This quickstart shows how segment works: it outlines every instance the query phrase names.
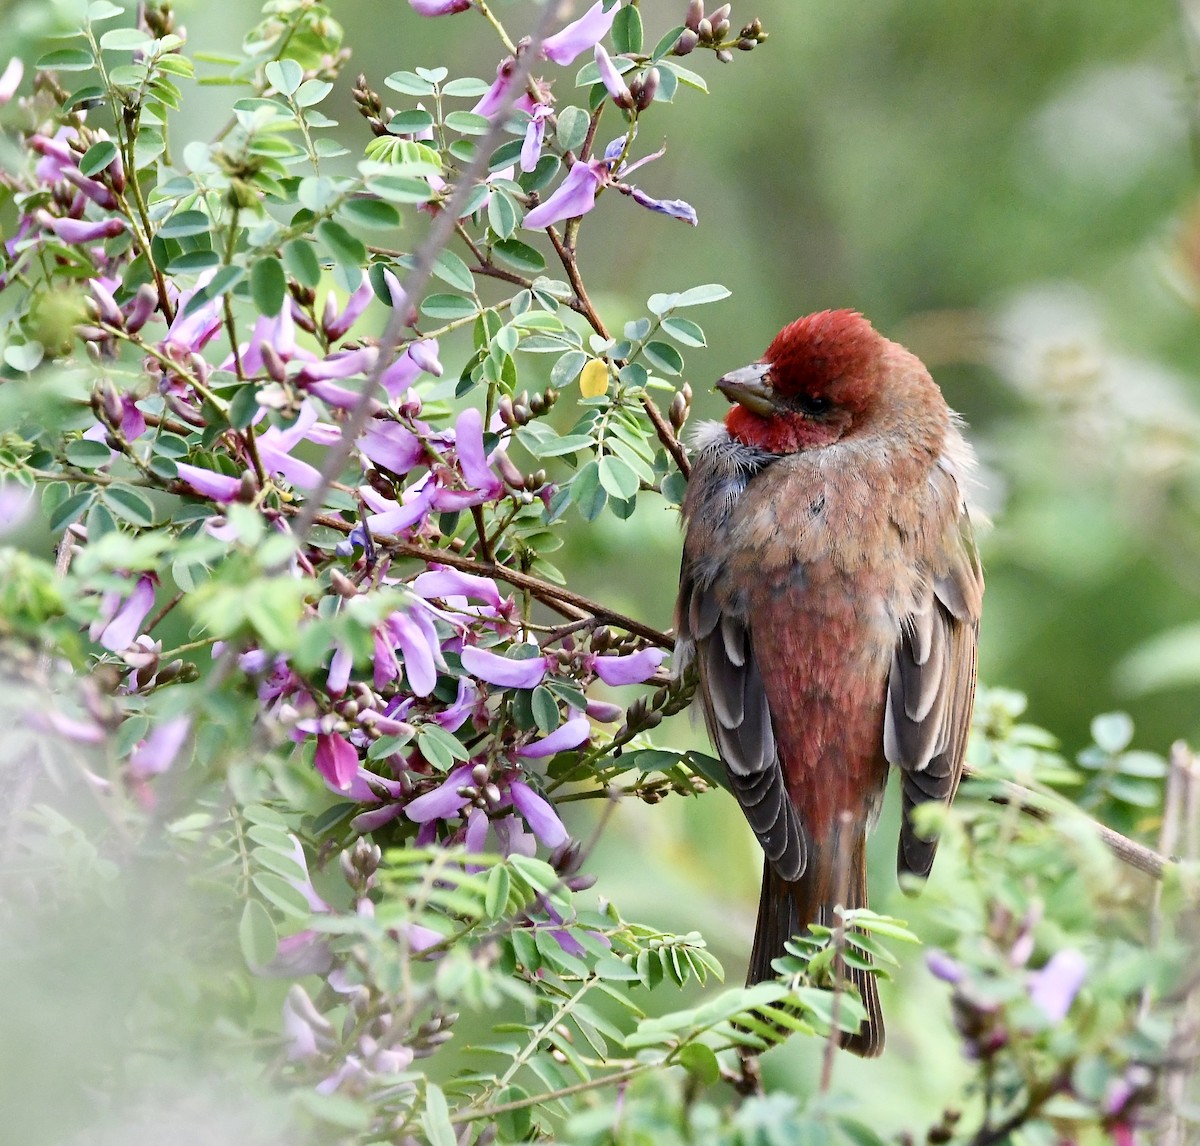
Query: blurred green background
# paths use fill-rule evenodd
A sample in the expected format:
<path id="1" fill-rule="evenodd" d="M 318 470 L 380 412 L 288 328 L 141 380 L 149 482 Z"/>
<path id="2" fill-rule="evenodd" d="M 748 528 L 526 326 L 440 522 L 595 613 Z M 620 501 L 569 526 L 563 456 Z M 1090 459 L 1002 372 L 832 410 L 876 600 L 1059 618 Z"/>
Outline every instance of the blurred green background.
<path id="1" fill-rule="evenodd" d="M 1200 636 L 1187 632 L 1200 602 L 1197 448 L 1200 414 L 1200 203 L 1197 199 L 1196 49 L 1191 0 L 1000 0 L 981 6 L 954 0 L 737 0 L 734 27 L 759 16 L 771 40 L 724 66 L 698 53 L 688 62 L 708 78 L 711 95 L 681 89 L 675 104 L 645 116 L 640 144 L 648 152 L 667 139 L 667 155 L 639 175 L 650 194 L 689 199 L 701 218 L 696 231 L 608 194 L 583 227 L 582 265 L 594 299 L 612 328 L 641 313 L 649 293 L 720 280 L 734 296 L 701 314 L 710 344 L 687 359 L 697 418 L 723 414 L 711 380 L 759 356 L 779 326 L 812 309 L 853 306 L 923 358 L 969 425 L 984 465 L 976 500 L 995 523 L 982 540 L 988 583 L 981 653 L 981 679 L 1029 693 L 1031 719 L 1058 734 L 1068 757 L 1087 744 L 1091 716 L 1119 707 L 1134 715 L 1138 746 L 1160 752 L 1200 728 Z M 736 981 L 750 940 L 758 882 L 758 852 L 732 801 L 718 795 L 617 810 L 593 858 L 600 888 L 630 917 L 706 934 Z M 370 137 L 348 96 L 359 71 L 379 90 L 387 73 L 420 64 L 490 78 L 501 53 L 474 15 L 421 21 L 402 0 L 345 0 L 330 6 L 354 55 L 325 111 L 340 118 L 351 162 Z M 578 590 L 665 629 L 670 623 L 679 545 L 676 514 L 648 498 L 630 521 L 575 525 L 557 558 Z M 843 1077 L 890 1106 L 887 1124 L 904 1125 L 908 1109 L 937 1102 L 953 1060 L 924 1061 L 922 1029 L 944 1024 L 916 956 L 885 998 L 893 1050 L 880 1062 L 839 1064 Z M 257 5 L 237 0 L 177 4 L 192 52 L 233 48 L 257 16 Z M 875 906 L 917 920 L 952 891 L 954 856 L 944 854 L 922 902 L 899 901 L 891 874 L 895 825 L 885 821 L 871 859 Z M 239 91 L 187 86 L 174 140 L 207 138 Z M 27 58 L 66 8 L 40 1 L 0 6 L 13 48 Z M 768 1059 L 769 1076 L 804 1088 L 814 1074 L 808 1048 L 795 1047 Z M 649 40 L 681 19 L 685 0 L 642 0 Z M 530 25 L 533 4 L 496 0 L 496 12 L 516 34 Z M 678 717 L 660 739 L 702 745 L 704 733 Z M 574 99 L 565 73 L 554 89 L 560 103 Z"/>

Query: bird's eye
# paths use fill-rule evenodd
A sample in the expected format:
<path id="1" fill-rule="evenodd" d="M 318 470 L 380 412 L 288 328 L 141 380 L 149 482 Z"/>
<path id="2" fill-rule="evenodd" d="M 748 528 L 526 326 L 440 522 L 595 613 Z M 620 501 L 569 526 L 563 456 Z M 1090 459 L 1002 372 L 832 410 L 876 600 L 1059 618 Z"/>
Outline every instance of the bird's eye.
<path id="1" fill-rule="evenodd" d="M 806 415 L 815 416 L 823 414 L 831 408 L 832 403 L 827 397 L 801 394 L 797 399 L 797 403 L 801 411 Z"/>

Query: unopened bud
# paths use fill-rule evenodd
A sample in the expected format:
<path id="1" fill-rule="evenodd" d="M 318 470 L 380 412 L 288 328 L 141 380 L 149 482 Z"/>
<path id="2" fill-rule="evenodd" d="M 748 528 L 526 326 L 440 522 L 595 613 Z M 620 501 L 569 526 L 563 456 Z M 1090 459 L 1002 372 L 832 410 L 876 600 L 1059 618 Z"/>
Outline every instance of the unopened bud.
<path id="1" fill-rule="evenodd" d="M 286 377 L 286 368 L 283 360 L 274 346 L 270 343 L 264 341 L 261 346 L 261 354 L 264 366 L 269 377 L 276 382 L 282 383 Z"/>
<path id="2" fill-rule="evenodd" d="M 97 397 L 107 423 L 112 426 L 120 426 L 124 412 L 122 400 L 111 379 L 105 378 L 97 387 Z"/>
<path id="3" fill-rule="evenodd" d="M 762 32 L 761 19 L 755 18 L 743 27 L 740 32 L 740 37 L 745 38 L 752 38 L 756 39 Z"/>
<path id="4" fill-rule="evenodd" d="M 138 289 L 131 303 L 127 304 L 128 310 L 125 316 L 125 328 L 130 333 L 137 333 L 158 307 L 158 294 L 156 288 L 150 284 L 144 283 Z"/>
<path id="5" fill-rule="evenodd" d="M 638 111 L 645 111 L 653 101 L 657 93 L 660 82 L 660 74 L 658 68 L 651 68 L 630 87 Z"/>
<path id="6" fill-rule="evenodd" d="M 696 28 L 697 34 L 701 42 L 710 42 L 713 38 L 713 29 L 712 24 L 709 19 L 705 18 L 700 20 Z"/>
<path id="7" fill-rule="evenodd" d="M 358 595 L 358 587 L 338 569 L 334 566 L 331 570 L 331 585 L 337 594 L 347 600 Z"/>
<path id="8" fill-rule="evenodd" d="M 516 424 L 512 399 L 506 394 L 500 396 L 497 402 L 497 413 L 503 423 L 510 428 L 514 428 Z"/>
<path id="9" fill-rule="evenodd" d="M 377 492 L 389 500 L 396 500 L 396 491 L 393 483 L 378 470 L 372 468 L 367 470 L 365 475 L 368 485 Z"/>
<path id="10" fill-rule="evenodd" d="M 700 22 L 704 16 L 704 5 L 703 0 L 689 0 L 684 22 L 687 28 L 693 32 L 698 31 Z"/>
<path id="11" fill-rule="evenodd" d="M 253 503 L 258 494 L 258 490 L 255 479 L 252 473 L 247 470 L 242 476 L 236 499 L 239 503 L 245 504 L 249 504 Z"/>
<path id="12" fill-rule="evenodd" d="M 757 40 L 753 38 L 743 37 L 738 40 L 736 44 L 737 49 L 743 51 L 751 51 L 757 47 Z"/>
<path id="13" fill-rule="evenodd" d="M 490 807 L 496 807 L 500 804 L 502 797 L 499 787 L 493 782 L 489 782 L 481 788 L 481 793 L 486 804 Z"/>
<path id="14" fill-rule="evenodd" d="M 672 50 L 673 54 L 677 56 L 685 56 L 689 54 L 697 47 L 699 40 L 698 34 L 695 30 L 688 28 L 681 33 Z"/>
<path id="15" fill-rule="evenodd" d="M 728 49 L 723 48 L 715 52 L 716 59 L 723 63 L 728 63 L 732 62 L 733 56 L 732 52 Z"/>
<path id="16" fill-rule="evenodd" d="M 679 431 L 686 421 L 688 414 L 688 403 L 682 393 L 677 392 L 672 399 L 668 412 L 669 420 L 674 430 Z"/>
<path id="17" fill-rule="evenodd" d="M 519 469 L 511 460 L 503 450 L 498 450 L 490 460 L 491 467 L 499 473 L 504 482 L 514 489 L 524 489 L 526 479 Z"/>

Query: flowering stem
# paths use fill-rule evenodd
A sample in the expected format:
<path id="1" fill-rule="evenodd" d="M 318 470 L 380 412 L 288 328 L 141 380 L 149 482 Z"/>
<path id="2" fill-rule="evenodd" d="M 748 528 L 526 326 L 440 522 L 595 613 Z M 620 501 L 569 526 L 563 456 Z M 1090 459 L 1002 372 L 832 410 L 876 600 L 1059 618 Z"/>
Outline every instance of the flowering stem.
<path id="1" fill-rule="evenodd" d="M 490 1119 L 507 1112 L 545 1104 L 572 1095 L 626 1082 L 652 1069 L 659 1069 L 653 1064 L 636 1064 L 600 1078 L 595 1078 L 541 1094 L 505 1103 L 451 1113 L 450 1118 L 451 1123 L 467 1122 L 486 1118 Z"/>

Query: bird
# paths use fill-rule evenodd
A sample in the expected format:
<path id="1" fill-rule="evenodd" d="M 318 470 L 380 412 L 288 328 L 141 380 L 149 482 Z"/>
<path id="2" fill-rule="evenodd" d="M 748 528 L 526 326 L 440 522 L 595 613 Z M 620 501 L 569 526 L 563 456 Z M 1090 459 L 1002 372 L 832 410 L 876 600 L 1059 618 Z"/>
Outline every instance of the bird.
<path id="1" fill-rule="evenodd" d="M 966 500 L 976 463 L 959 419 L 918 357 L 876 331 L 859 312 L 840 308 L 802 316 L 780 330 L 758 362 L 723 375 L 715 386 L 732 405 L 724 421 L 702 424 L 693 438 L 694 459 L 682 510 L 685 533 L 675 620 L 677 675 L 697 668 L 697 697 L 733 793 L 764 852 L 762 887 L 746 985 L 777 977 L 772 962 L 786 954 L 785 943 L 816 925 L 836 927 L 835 906 L 866 908 L 866 839 L 877 821 L 890 772 L 900 774 L 903 810 L 897 853 L 897 872 L 923 880 L 931 871 L 938 842 L 919 831 L 913 811 L 925 803 L 951 804 L 962 775 L 974 700 L 983 577 Z M 867 1058 L 883 1053 L 885 1034 L 875 974 L 846 963 L 841 974 L 857 991 L 866 1014 L 858 1028 L 838 1036 L 843 1048 Z"/>

